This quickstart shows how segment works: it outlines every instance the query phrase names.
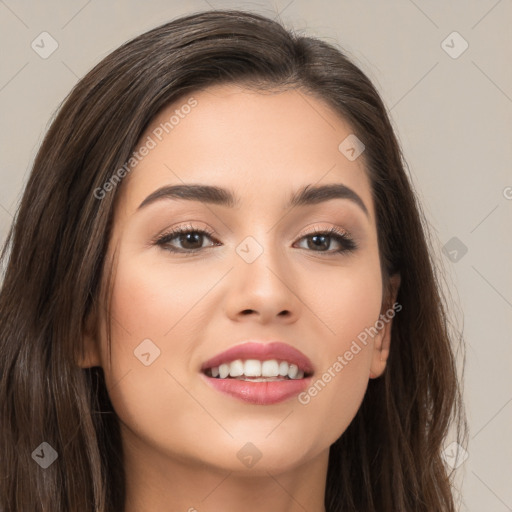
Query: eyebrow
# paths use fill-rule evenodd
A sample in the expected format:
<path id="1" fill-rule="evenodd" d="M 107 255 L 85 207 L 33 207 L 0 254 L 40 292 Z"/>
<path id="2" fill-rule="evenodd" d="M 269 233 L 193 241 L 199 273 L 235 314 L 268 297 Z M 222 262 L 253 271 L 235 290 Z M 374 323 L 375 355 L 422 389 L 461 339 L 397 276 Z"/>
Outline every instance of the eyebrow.
<path id="1" fill-rule="evenodd" d="M 137 210 L 139 210 L 159 200 L 166 199 L 171 199 L 195 201 L 224 206 L 231 208 L 236 207 L 241 203 L 234 193 L 230 190 L 216 186 L 200 184 L 181 184 L 161 187 L 152 193 L 142 201 Z M 317 186 L 307 185 L 292 194 L 285 209 L 301 206 L 307 206 L 316 204 L 334 199 L 347 199 L 359 206 L 369 218 L 369 213 L 367 208 L 362 199 L 350 188 L 342 184 L 328 184 Z"/>

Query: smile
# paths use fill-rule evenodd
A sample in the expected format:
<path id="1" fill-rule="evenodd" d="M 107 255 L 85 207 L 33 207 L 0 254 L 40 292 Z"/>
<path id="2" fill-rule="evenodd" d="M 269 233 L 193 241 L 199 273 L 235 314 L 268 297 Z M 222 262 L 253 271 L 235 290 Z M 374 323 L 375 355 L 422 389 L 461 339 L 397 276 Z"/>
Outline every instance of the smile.
<path id="1" fill-rule="evenodd" d="M 204 362 L 200 369 L 200 375 L 210 387 L 220 392 L 247 403 L 258 405 L 269 405 L 284 401 L 302 392 L 309 386 L 313 372 L 313 365 L 309 358 L 292 345 L 277 341 L 262 343 L 253 340 L 234 346 Z"/>
<path id="2" fill-rule="evenodd" d="M 255 359 L 244 360 L 238 359 L 228 363 L 224 363 L 219 366 L 210 367 L 205 370 L 205 374 L 214 378 L 222 379 L 231 378 L 248 381 L 259 382 L 294 379 L 301 379 L 305 376 L 305 372 L 296 365 L 287 361 L 280 361 L 273 359 L 262 361 Z"/>

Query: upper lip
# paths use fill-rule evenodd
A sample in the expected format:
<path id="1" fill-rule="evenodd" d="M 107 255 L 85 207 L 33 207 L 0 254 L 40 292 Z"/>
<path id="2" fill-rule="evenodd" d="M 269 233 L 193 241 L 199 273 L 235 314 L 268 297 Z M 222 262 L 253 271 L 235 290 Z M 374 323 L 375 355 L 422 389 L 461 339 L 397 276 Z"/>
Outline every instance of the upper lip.
<path id="1" fill-rule="evenodd" d="M 244 360 L 251 359 L 255 359 L 263 361 L 272 359 L 283 360 L 298 366 L 299 370 L 303 370 L 305 374 L 309 374 L 313 373 L 313 364 L 307 356 L 292 346 L 283 342 L 275 341 L 265 343 L 254 341 L 249 341 L 234 346 L 216 355 L 202 364 L 201 371 L 240 359 Z"/>

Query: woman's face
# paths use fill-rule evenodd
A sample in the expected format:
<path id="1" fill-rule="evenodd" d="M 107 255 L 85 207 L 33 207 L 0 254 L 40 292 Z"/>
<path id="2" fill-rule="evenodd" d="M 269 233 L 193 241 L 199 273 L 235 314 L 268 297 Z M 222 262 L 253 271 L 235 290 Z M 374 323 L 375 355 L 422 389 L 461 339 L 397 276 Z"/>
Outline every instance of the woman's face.
<path id="1" fill-rule="evenodd" d="M 326 457 L 330 445 L 346 430 L 362 402 L 370 375 L 379 376 L 385 368 L 391 320 L 383 321 L 383 293 L 374 208 L 368 177 L 350 126 L 319 100 L 296 90 L 273 94 L 252 92 L 235 85 L 222 85 L 191 94 L 160 112 L 141 139 L 133 170 L 122 181 L 108 257 L 116 257 L 111 310 L 112 338 L 110 365 L 106 337 L 106 317 L 101 317 L 100 339 L 86 338 L 87 366 L 102 365 L 112 405 L 120 419 L 123 438 L 133 457 L 150 457 L 212 466 L 232 471 L 270 472 L 292 468 L 316 457 Z M 239 372 L 289 373 L 254 383 L 255 377 L 212 378 L 201 370 L 214 356 L 249 341 L 264 345 L 278 341 L 288 346 L 289 350 L 244 352 L 220 358 L 212 373 Z M 296 349 L 311 365 L 303 378 L 295 378 Z M 310 192 L 325 185 L 338 186 L 331 192 L 301 195 L 306 186 Z M 163 187 L 192 186 L 200 188 L 157 194 Z M 209 186 L 223 190 L 212 195 Z M 184 234 L 168 234 L 181 227 Z M 334 228 L 339 234 L 321 234 Z M 233 195 L 233 204 L 223 199 Z"/>

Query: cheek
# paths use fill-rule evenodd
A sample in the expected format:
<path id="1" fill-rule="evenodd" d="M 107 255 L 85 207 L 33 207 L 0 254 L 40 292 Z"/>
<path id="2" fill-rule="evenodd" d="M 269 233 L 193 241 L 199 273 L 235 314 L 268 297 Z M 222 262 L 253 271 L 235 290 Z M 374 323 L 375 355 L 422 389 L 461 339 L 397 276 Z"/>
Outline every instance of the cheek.
<path id="1" fill-rule="evenodd" d="M 112 365 L 110 369 L 112 385 L 118 382 L 127 372 L 131 370 L 130 380 L 142 378 L 145 384 L 151 381 L 154 389 L 161 389 L 154 379 L 167 368 L 174 372 L 177 367 L 187 371 L 186 363 L 188 350 L 187 341 L 200 332 L 201 323 L 197 316 L 200 309 L 197 304 L 199 298 L 206 293 L 214 284 L 213 278 L 197 279 L 197 273 L 184 273 L 175 266 L 173 272 L 159 265 L 144 265 L 135 257 L 119 258 L 111 301 L 112 355 Z M 106 343 L 102 343 L 103 351 L 103 361 L 107 361 Z M 170 378 L 167 374 L 167 385 Z M 106 341 L 106 331 L 103 337 Z"/>
<path id="2" fill-rule="evenodd" d="M 305 292 L 304 301 L 319 321 L 322 330 L 326 355 L 342 350 L 350 345 L 350 341 L 355 338 L 369 326 L 373 326 L 379 317 L 382 301 L 382 279 L 378 257 L 371 253 L 359 258 L 355 257 L 342 266 L 326 268 L 303 273 L 304 277 L 299 288 Z"/>
<path id="3" fill-rule="evenodd" d="M 185 315 L 191 304 L 196 301 L 204 280 L 191 279 L 195 274 L 185 276 L 176 265 L 174 269 L 163 268 L 159 265 L 141 265 L 136 258 L 130 259 L 126 258 L 118 267 L 112 301 L 113 314 L 117 314 L 116 320 L 133 336 L 140 338 L 140 336 L 161 338 L 170 331 L 179 319 Z"/>
<path id="4" fill-rule="evenodd" d="M 188 382 L 189 339 L 199 338 L 202 326 L 199 316 L 200 307 L 193 307 L 218 279 L 210 278 L 191 280 L 197 273 L 184 274 L 176 269 L 174 275 L 157 266 L 141 265 L 136 258 L 119 259 L 111 301 L 111 364 L 108 366 L 108 352 L 105 327 L 102 338 L 102 356 L 108 393 L 113 406 L 124 427 L 133 432 L 148 445 L 160 449 L 164 446 L 182 447 L 190 443 L 189 437 L 196 427 L 198 437 L 202 435 L 200 426 L 204 424 L 205 418 L 201 414 L 202 410 L 187 392 Z M 188 411 L 185 416 L 180 411 Z M 174 441 L 169 444 L 168 437 Z"/>
<path id="5" fill-rule="evenodd" d="M 342 268 L 323 277 L 317 273 L 315 283 L 319 291 L 308 298 L 308 303 L 321 321 L 322 333 L 321 342 L 317 344 L 318 359 L 324 363 L 314 377 L 308 389 L 298 397 L 298 402 L 307 410 L 309 417 L 328 418 L 325 429 L 325 435 L 333 442 L 344 432 L 357 413 L 367 388 L 372 355 L 374 328 L 381 310 L 382 294 L 382 285 L 380 267 L 377 259 L 373 258 L 371 263 Z"/>
<path id="6" fill-rule="evenodd" d="M 119 259 L 111 303 L 112 311 L 113 347 L 127 364 L 141 342 L 149 338 L 159 347 L 160 355 L 156 362 L 170 368 L 174 368 L 186 361 L 190 355 L 189 340 L 201 339 L 205 321 L 201 312 L 208 306 L 212 291 L 226 270 L 216 268 L 213 272 L 205 272 L 204 264 L 191 262 L 181 263 L 167 259 L 164 255 L 157 258 L 146 258 L 127 251 L 125 255 Z"/>

